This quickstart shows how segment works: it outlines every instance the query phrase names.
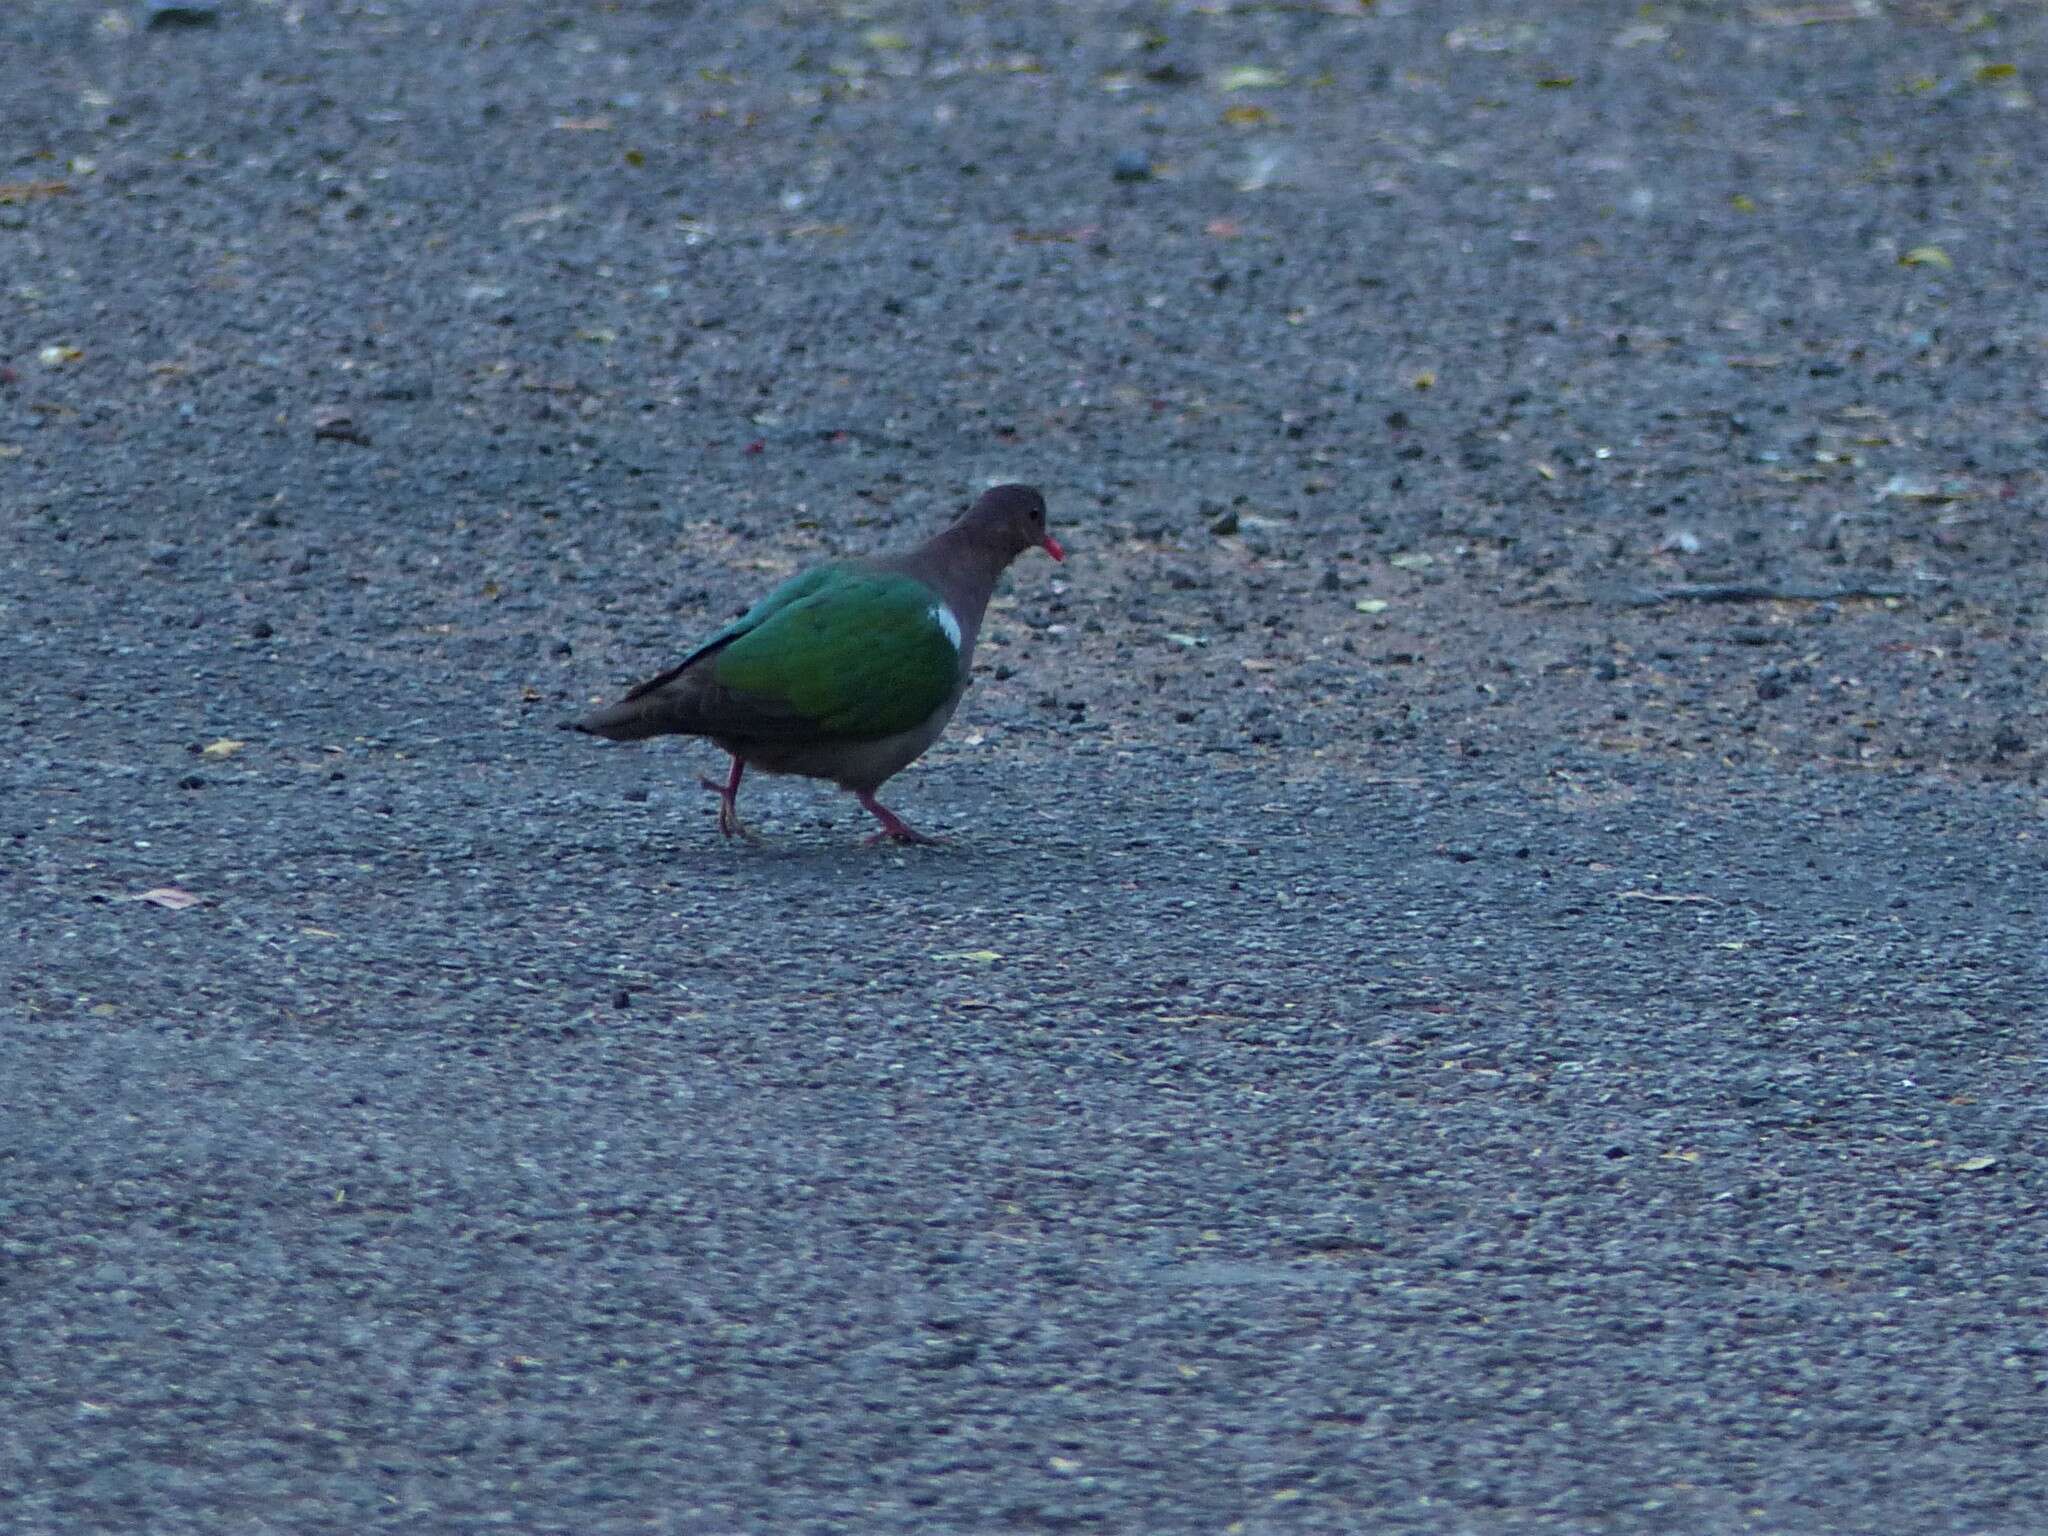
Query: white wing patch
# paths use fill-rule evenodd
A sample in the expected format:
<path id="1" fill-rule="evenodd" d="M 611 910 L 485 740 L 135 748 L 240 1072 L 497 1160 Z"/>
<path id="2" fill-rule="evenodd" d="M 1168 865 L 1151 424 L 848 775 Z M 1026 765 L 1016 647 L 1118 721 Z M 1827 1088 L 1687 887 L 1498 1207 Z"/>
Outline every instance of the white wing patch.
<path id="1" fill-rule="evenodd" d="M 948 604 L 941 601 L 934 603 L 929 611 L 931 616 L 946 636 L 957 655 L 963 648 L 963 634 L 959 620 Z"/>

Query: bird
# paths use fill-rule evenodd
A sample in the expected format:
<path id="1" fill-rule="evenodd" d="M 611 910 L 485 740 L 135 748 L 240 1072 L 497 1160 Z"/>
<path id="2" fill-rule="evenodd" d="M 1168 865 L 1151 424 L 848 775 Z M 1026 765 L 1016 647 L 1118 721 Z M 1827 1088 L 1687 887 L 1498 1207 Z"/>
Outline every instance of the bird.
<path id="1" fill-rule="evenodd" d="M 1048 529 L 1045 497 L 1033 486 L 1007 483 L 988 490 L 949 526 L 916 547 L 896 554 L 829 562 L 794 575 L 697 645 L 679 662 L 566 728 L 621 742 L 674 733 L 707 738 L 731 757 L 723 782 L 706 777 L 699 782 L 720 796 L 719 828 L 724 837 L 754 839 L 736 809 L 744 770 L 826 779 L 851 792 L 881 826 L 867 843 L 935 844 L 940 840 L 921 834 L 875 797 L 880 786 L 923 754 L 938 739 L 969 685 L 971 663 L 986 607 L 1001 576 L 1020 555 L 1036 547 L 1062 563 L 1066 552 Z"/>

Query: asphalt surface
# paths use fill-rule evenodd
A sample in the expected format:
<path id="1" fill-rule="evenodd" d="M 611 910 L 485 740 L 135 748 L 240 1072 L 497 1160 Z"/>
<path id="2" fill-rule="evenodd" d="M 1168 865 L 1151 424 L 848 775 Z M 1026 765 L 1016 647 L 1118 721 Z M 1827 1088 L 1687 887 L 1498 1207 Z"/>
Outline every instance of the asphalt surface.
<path id="1" fill-rule="evenodd" d="M 0 16 L 0 654 L 13 739 L 0 778 L 0 1531 L 91 1532 L 2035 1532 L 2048 1528 L 2047 922 L 2042 120 L 2048 11 L 2014 5 L 478 5 L 94 7 L 25 0 Z M 999 479 L 1042 484 L 1069 563 L 1018 563 L 949 736 L 885 796 L 945 849 L 866 850 L 864 814 L 820 785 L 748 782 L 758 848 L 718 840 L 705 746 L 604 747 L 554 731 L 810 558 L 912 540 Z"/>

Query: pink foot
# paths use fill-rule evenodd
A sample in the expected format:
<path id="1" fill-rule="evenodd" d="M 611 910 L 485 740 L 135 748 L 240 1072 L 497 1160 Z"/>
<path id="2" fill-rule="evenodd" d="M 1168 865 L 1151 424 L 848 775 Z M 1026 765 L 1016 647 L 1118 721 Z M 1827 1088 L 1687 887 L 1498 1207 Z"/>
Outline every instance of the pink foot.
<path id="1" fill-rule="evenodd" d="M 869 846 L 886 841 L 925 846 L 942 846 L 942 840 L 918 832 L 880 803 L 871 791 L 855 791 L 860 804 L 881 823 L 881 830 L 865 840 Z"/>
<path id="2" fill-rule="evenodd" d="M 720 795 L 719 830 L 727 839 L 737 836 L 750 841 L 756 841 L 755 835 L 741 821 L 737 812 L 736 799 L 744 768 L 743 762 L 735 756 L 727 779 L 723 784 L 707 777 L 699 778 L 702 786 Z"/>

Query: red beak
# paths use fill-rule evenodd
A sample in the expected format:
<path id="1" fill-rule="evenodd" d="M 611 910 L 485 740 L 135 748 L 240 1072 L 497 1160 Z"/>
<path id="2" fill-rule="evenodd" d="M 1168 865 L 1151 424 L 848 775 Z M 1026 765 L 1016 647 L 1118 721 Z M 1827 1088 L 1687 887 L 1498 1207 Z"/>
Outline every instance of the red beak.
<path id="1" fill-rule="evenodd" d="M 1041 547 L 1057 562 L 1063 562 L 1065 557 L 1063 548 L 1049 532 L 1043 539 Z"/>

